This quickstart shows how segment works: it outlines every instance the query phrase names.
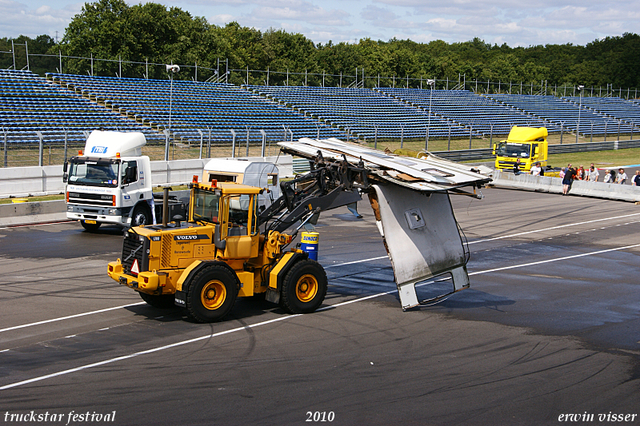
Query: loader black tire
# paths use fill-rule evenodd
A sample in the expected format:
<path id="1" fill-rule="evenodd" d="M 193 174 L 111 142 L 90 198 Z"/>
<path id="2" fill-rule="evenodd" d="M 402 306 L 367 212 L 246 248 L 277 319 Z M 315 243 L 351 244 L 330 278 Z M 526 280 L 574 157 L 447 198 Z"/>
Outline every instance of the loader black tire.
<path id="1" fill-rule="evenodd" d="M 192 319 L 198 322 L 211 322 L 218 321 L 225 317 L 232 309 L 235 303 L 239 289 L 240 282 L 234 272 L 228 268 L 220 265 L 211 265 L 198 272 L 192 279 L 188 287 L 186 298 L 186 307 L 188 316 Z"/>
<path id="2" fill-rule="evenodd" d="M 166 309 L 175 307 L 175 298 L 173 294 L 159 295 L 150 295 L 139 291 L 139 293 L 142 299 L 148 304 L 152 306 L 157 308 Z"/>
<path id="3" fill-rule="evenodd" d="M 280 302 L 281 307 L 286 311 L 293 314 L 310 313 L 318 309 L 323 302 L 326 295 L 328 284 L 326 274 L 322 266 L 317 261 L 306 259 L 295 263 L 284 277 Z"/>

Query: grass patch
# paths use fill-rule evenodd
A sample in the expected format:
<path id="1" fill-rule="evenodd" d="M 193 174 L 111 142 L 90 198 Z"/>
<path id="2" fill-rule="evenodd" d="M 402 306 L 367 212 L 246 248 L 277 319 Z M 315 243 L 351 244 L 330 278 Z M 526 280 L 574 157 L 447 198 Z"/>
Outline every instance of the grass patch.
<path id="1" fill-rule="evenodd" d="M 593 162 L 597 168 L 609 168 L 628 165 L 633 165 L 640 164 L 640 148 L 630 148 L 626 149 L 572 153 L 549 155 L 548 164 L 557 167 L 562 167 L 570 163 L 576 166 L 583 165 L 587 168 Z"/>

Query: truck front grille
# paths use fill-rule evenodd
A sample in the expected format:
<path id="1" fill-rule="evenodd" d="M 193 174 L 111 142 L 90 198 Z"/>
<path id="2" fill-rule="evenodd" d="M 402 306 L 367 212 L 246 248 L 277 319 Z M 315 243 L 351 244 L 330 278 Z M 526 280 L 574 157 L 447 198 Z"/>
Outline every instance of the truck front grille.
<path id="1" fill-rule="evenodd" d="M 98 194 L 88 193 L 74 192 L 70 191 L 68 194 L 68 202 L 71 203 L 88 205 L 111 206 L 115 205 L 114 199 L 113 195 L 107 194 Z"/>
<path id="2" fill-rule="evenodd" d="M 132 232 L 127 232 L 124 238 L 122 254 L 122 260 L 123 270 L 126 274 L 133 275 L 137 275 L 137 273 L 132 273 L 131 268 L 137 261 L 137 266 L 138 272 L 147 271 L 148 269 L 148 260 L 149 240 L 145 237 L 140 236 Z"/>

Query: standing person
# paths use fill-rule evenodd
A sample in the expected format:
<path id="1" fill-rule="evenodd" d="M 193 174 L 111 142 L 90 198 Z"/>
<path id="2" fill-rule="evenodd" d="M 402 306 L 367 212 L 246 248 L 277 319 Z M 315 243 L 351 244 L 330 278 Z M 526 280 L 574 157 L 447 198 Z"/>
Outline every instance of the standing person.
<path id="1" fill-rule="evenodd" d="M 616 183 L 621 184 L 625 184 L 628 177 L 625 172 L 623 168 L 620 168 L 619 171 L 616 181 Z"/>
<path id="2" fill-rule="evenodd" d="M 537 162 L 531 167 L 530 172 L 530 174 L 535 176 L 539 176 L 541 173 L 542 169 L 539 162 Z"/>
<path id="3" fill-rule="evenodd" d="M 636 186 L 640 186 L 640 170 L 636 170 L 636 173 L 632 181 L 632 185 Z"/>
<path id="4" fill-rule="evenodd" d="M 572 182 L 575 176 L 576 171 L 574 168 L 570 167 L 571 165 L 570 163 L 569 166 L 565 171 L 565 175 L 562 182 L 563 184 L 563 195 L 567 195 L 569 191 Z"/>
<path id="5" fill-rule="evenodd" d="M 589 181 L 593 182 L 597 182 L 599 179 L 599 173 L 598 168 L 597 170 L 592 162 L 587 172 L 587 177 Z"/>
<path id="6" fill-rule="evenodd" d="M 520 173 L 520 164 L 521 166 L 520 158 L 517 158 L 516 162 L 513 167 L 513 171 L 514 175 L 519 175 Z"/>
<path id="7" fill-rule="evenodd" d="M 585 178 L 585 170 L 583 166 L 584 165 L 580 165 L 577 171 L 576 175 L 576 179 L 579 180 L 584 180 Z"/>
<path id="8" fill-rule="evenodd" d="M 606 170 L 606 173 L 604 179 L 604 183 L 615 183 L 615 171 L 613 170 Z"/>

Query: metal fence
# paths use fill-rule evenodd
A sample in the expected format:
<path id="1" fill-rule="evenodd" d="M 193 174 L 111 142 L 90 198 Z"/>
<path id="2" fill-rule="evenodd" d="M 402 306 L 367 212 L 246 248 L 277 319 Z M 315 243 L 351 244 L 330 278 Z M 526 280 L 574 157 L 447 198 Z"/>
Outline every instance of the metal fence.
<path id="1" fill-rule="evenodd" d="M 466 74 L 458 74 L 457 78 L 451 76 L 440 78 L 424 75 L 398 75 L 394 73 L 374 74 L 361 67 L 336 73 L 321 71 L 278 69 L 255 70 L 247 68 L 234 68 L 227 58 L 217 58 L 215 67 L 204 67 L 196 62 L 192 64 L 170 64 L 179 66 L 180 72 L 172 76 L 177 79 L 251 85 L 344 87 L 366 88 L 387 87 L 424 88 L 430 80 L 434 81 L 433 89 L 457 90 L 461 89 L 486 94 L 498 93 L 565 96 L 576 96 L 581 92 L 586 96 L 610 97 L 615 96 L 626 99 L 638 99 L 638 88 L 626 87 L 615 87 L 611 84 L 586 87 L 575 84 L 549 85 L 547 80 L 511 82 L 467 79 Z M 16 59 L 15 50 L 0 52 L 5 57 L 12 56 L 11 69 L 44 69 L 48 72 L 53 72 L 137 78 L 170 78 L 166 65 L 147 61 L 134 61 L 121 58 L 114 59 L 74 56 L 29 53 L 25 42 L 25 52 Z"/>

